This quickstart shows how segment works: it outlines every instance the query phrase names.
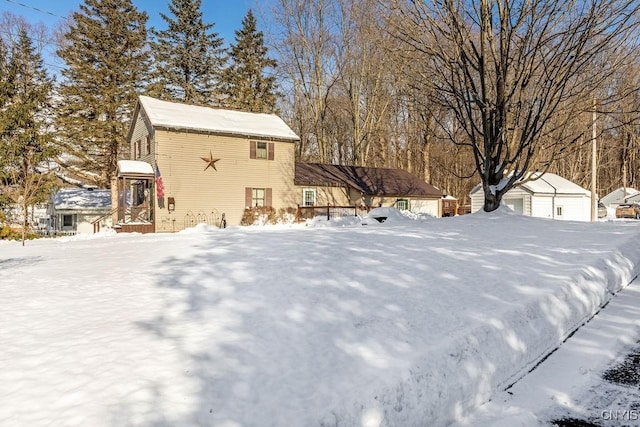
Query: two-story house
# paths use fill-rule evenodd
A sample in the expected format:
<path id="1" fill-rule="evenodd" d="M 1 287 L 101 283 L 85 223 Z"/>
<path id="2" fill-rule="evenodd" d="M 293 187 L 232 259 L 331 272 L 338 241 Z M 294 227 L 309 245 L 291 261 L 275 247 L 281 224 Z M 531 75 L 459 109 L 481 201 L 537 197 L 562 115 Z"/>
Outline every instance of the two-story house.
<path id="1" fill-rule="evenodd" d="M 276 115 L 244 112 L 164 101 L 140 95 L 127 139 L 131 147 L 130 160 L 119 162 L 117 177 L 112 184 L 115 215 L 114 220 L 130 231 L 159 232 L 175 232 L 202 222 L 219 226 L 224 219 L 227 225 L 239 225 L 246 206 L 270 206 L 276 209 L 297 205 L 293 198 L 294 174 L 294 149 L 298 136 Z"/>

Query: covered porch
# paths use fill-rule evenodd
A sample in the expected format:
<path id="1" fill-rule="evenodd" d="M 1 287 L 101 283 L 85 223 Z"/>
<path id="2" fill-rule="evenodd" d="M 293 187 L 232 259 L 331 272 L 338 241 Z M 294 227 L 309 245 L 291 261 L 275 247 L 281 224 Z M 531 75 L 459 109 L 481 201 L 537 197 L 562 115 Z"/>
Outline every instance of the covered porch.
<path id="1" fill-rule="evenodd" d="M 119 160 L 116 175 L 112 183 L 113 227 L 117 232 L 128 232 L 151 233 L 155 232 L 154 204 L 153 203 L 155 174 L 152 166 L 148 162 L 128 160 Z"/>

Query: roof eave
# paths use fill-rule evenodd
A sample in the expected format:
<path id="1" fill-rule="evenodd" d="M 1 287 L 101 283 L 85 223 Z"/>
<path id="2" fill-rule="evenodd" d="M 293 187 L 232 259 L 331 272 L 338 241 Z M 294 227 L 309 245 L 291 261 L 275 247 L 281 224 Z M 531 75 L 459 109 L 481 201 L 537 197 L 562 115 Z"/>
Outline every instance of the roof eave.
<path id="1" fill-rule="evenodd" d="M 176 132 L 189 132 L 201 134 L 222 136 L 231 137 L 253 138 L 267 141 L 288 142 L 294 143 L 299 141 L 300 137 L 292 137 L 268 135 L 257 134 L 236 132 L 217 131 L 209 129 L 193 128 L 160 124 L 153 124 L 153 127 L 157 130 Z"/>

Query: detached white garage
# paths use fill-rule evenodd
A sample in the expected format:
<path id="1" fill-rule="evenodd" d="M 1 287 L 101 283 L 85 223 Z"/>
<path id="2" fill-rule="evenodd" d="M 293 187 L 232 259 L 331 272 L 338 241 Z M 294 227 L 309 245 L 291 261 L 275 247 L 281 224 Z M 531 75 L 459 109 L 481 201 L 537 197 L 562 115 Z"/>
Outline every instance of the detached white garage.
<path id="1" fill-rule="evenodd" d="M 550 173 L 533 173 L 529 175 L 532 179 L 508 191 L 502 198 L 502 204 L 511 208 L 514 212 L 529 216 L 562 220 L 591 221 L 591 192 L 558 175 Z M 480 183 L 470 191 L 472 213 L 482 209 L 484 204 L 484 194 Z"/>

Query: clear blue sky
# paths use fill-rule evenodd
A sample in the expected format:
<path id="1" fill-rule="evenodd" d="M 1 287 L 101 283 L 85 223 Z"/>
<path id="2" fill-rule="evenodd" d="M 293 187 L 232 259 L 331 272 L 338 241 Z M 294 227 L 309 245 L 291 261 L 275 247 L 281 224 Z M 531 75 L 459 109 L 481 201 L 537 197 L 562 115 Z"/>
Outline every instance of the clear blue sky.
<path id="1" fill-rule="evenodd" d="M 249 8 L 253 8 L 258 20 L 259 30 L 264 31 L 264 25 L 260 21 L 260 14 L 257 10 L 258 6 L 266 4 L 269 0 L 202 0 L 203 20 L 207 23 L 215 23 L 214 29 L 224 40 L 227 45 L 235 41 L 235 31 L 240 29 L 242 19 Z M 74 11 L 78 10 L 83 0 L 0 0 L 0 13 L 8 11 L 16 15 L 22 16 L 31 23 L 43 23 L 53 30 L 63 18 L 68 16 Z M 160 12 L 172 17 L 168 9 L 169 0 L 131 0 L 140 11 L 145 11 L 149 15 L 148 26 L 153 26 L 161 29 L 165 28 L 165 23 L 160 16 Z M 55 46 L 51 44 L 44 52 L 46 62 L 53 65 L 60 63 L 54 59 Z"/>

